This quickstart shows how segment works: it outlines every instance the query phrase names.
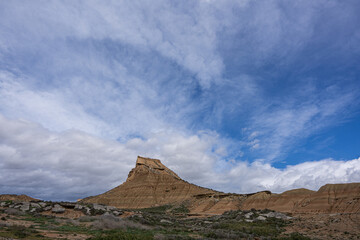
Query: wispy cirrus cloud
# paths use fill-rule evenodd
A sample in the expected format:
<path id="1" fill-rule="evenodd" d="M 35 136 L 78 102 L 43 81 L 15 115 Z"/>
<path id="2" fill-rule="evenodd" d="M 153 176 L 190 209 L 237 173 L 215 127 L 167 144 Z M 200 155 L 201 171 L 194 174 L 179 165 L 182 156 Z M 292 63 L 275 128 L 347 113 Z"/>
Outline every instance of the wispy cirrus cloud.
<path id="1" fill-rule="evenodd" d="M 355 104 L 359 101 L 357 92 L 354 90 L 344 90 L 335 85 L 332 85 L 323 90 L 318 90 L 312 89 L 303 96 L 303 92 L 298 93 L 293 97 L 287 101 L 277 103 L 273 105 L 269 105 L 264 108 L 259 110 L 252 118 L 252 123 L 246 133 L 249 137 L 248 141 L 251 148 L 255 148 L 263 152 L 265 161 L 272 161 L 283 158 L 292 147 L 310 135 L 320 131 L 327 127 L 343 123 L 351 112 Z"/>
<path id="2" fill-rule="evenodd" d="M 128 168 L 138 154 L 161 158 L 183 177 L 198 184 L 227 189 L 231 191 L 254 191 L 268 187 L 277 191 L 287 187 L 308 186 L 314 189 L 322 182 L 319 175 L 312 185 L 304 180 L 294 181 L 283 187 L 276 179 L 291 173 L 301 179 L 305 176 L 285 166 L 294 164 L 291 152 L 312 136 L 316 136 L 332 127 L 357 123 L 351 118 L 357 115 L 360 97 L 358 75 L 359 45 L 359 5 L 354 1 L 321 1 L 294 2 L 269 1 L 265 2 L 245 1 L 189 1 L 178 3 L 167 1 L 108 2 L 105 6 L 101 1 L 34 2 L 28 3 L 0 2 L 0 110 L 5 125 L 28 128 L 28 136 L 45 143 L 45 153 L 33 142 L 33 152 L 26 148 L 31 140 L 22 143 L 7 133 L 4 126 L 1 164 L 19 166 L 23 155 L 34 167 L 24 166 L 17 176 L 30 176 L 31 172 L 50 176 L 52 171 L 57 177 L 52 183 L 59 178 L 70 184 L 81 167 L 74 165 L 74 173 L 67 175 L 62 172 L 59 162 L 63 162 L 65 158 L 55 147 L 54 139 L 66 147 L 59 149 L 72 159 L 78 158 L 82 167 L 85 161 L 99 163 L 101 158 L 109 159 L 107 170 L 112 171 L 122 164 Z M 329 181 L 353 181 L 357 178 L 350 174 L 353 165 L 333 160 L 321 150 L 321 157 L 315 159 L 308 155 L 305 160 L 327 159 L 317 163 L 347 168 L 343 173 Z M 197 174 L 190 166 L 197 161 L 203 168 L 202 174 Z M 54 167 L 44 168 L 34 162 L 38 159 L 43 165 L 53 157 L 58 160 L 49 161 Z M 120 177 L 103 180 L 115 182 L 126 177 L 127 170 L 119 173 Z M 283 171 L 272 166 L 279 161 L 285 162 Z M 94 157 L 80 151 L 95 148 L 99 155 L 89 151 Z M 82 176 L 86 180 L 94 170 L 90 167 Z M 272 177 L 259 177 L 255 174 L 267 174 Z M 355 159 L 355 151 L 347 159 Z M 293 169 L 303 169 L 299 163 Z M 348 141 L 356 141 L 356 137 L 350 137 Z M 232 181 L 242 183 L 235 186 Z M 243 167 L 249 174 L 242 172 Z"/>
<path id="3" fill-rule="evenodd" d="M 3 25 L 14 26 L 10 29 L 4 27 L 1 32 L 9 40 L 3 40 L 13 51 L 16 45 L 26 44 L 21 48 L 33 49 L 45 43 L 55 41 L 64 41 L 70 38 L 75 38 L 79 40 L 93 39 L 97 41 L 109 39 L 133 46 L 143 51 L 155 51 L 167 58 L 174 61 L 197 76 L 202 86 L 207 87 L 213 82 L 220 78 L 223 70 L 222 60 L 216 50 L 217 43 L 216 34 L 217 29 L 221 27 L 221 23 L 215 24 L 215 20 L 209 14 L 211 7 L 203 4 L 189 1 L 187 7 L 183 10 L 193 10 L 183 12 L 178 9 L 179 5 L 171 2 L 165 1 L 154 3 L 145 2 L 139 3 L 114 3 L 105 5 L 101 2 L 96 1 L 88 2 L 74 2 L 70 1 L 65 4 L 61 3 L 41 4 L 37 5 L 27 4 L 15 7 L 16 3 L 3 3 Z"/>

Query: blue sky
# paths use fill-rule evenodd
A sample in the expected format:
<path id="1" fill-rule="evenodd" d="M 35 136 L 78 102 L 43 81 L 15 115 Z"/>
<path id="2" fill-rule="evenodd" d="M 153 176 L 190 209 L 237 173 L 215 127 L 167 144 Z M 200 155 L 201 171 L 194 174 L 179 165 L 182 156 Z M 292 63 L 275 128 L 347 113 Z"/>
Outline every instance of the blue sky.
<path id="1" fill-rule="evenodd" d="M 34 1 L 30 2 L 0 1 L 0 193 L 26 193 L 38 198 L 71 200 L 103 192 L 125 180 L 128 172 L 133 166 L 137 155 L 158 158 L 188 181 L 204 186 L 231 192 L 253 192 L 266 189 L 277 192 L 300 187 L 315 189 L 326 183 L 360 182 L 360 92 L 360 22 L 358 1 L 133 1 L 129 2 L 109 1 Z"/>

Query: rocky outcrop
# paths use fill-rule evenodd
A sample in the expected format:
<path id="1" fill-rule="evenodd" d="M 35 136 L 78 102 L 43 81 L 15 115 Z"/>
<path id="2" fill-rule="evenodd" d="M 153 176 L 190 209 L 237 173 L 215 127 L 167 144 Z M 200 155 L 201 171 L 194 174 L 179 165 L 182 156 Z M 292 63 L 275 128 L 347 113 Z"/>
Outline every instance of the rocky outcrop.
<path id="1" fill-rule="evenodd" d="M 303 203 L 304 199 L 305 199 L 315 192 L 307 189 L 296 189 L 288 191 L 281 194 L 272 194 L 270 191 L 257 193 L 248 197 L 242 204 L 241 209 L 248 210 L 253 208 L 258 209 L 271 209 L 276 211 L 289 212 L 294 212 L 297 207 Z"/>
<path id="2" fill-rule="evenodd" d="M 242 202 L 246 199 L 246 195 L 240 194 L 213 193 L 208 194 L 198 194 L 193 196 L 189 201 L 188 208 L 189 206 L 190 213 L 195 215 L 200 214 L 221 214 L 226 211 L 237 210 L 240 208 Z"/>
<path id="3" fill-rule="evenodd" d="M 239 209 L 248 210 L 253 208 L 258 209 L 270 209 L 275 211 L 297 213 L 321 212 L 326 213 L 358 213 L 360 206 L 360 183 L 340 184 L 329 184 L 322 187 L 317 192 L 302 188 L 287 191 L 281 194 L 273 194 L 269 191 L 265 191 L 253 194 L 228 194 L 197 186 L 189 183 L 183 180 L 175 173 L 160 162 L 160 160 L 141 157 L 138 157 L 135 168 L 131 170 L 126 181 L 119 186 L 103 194 L 83 199 L 81 202 L 88 203 L 103 204 L 120 208 L 131 209 L 155 207 L 168 204 L 175 205 L 186 205 L 191 214 L 221 214 L 226 211 Z"/>
<path id="4" fill-rule="evenodd" d="M 145 208 L 169 204 L 180 203 L 190 199 L 199 194 L 216 194 L 220 192 L 209 189 L 200 187 L 189 183 L 183 180 L 175 173 L 162 164 L 160 160 L 140 157 L 138 157 L 135 168 L 131 170 L 126 181 L 119 186 L 103 194 L 83 199 L 82 202 L 93 203 L 98 203 L 113 206 L 120 208 Z"/>
<path id="5" fill-rule="evenodd" d="M 65 208 L 64 208 L 58 204 L 55 204 L 52 208 L 51 212 L 52 211 L 54 213 L 64 213 L 65 212 Z"/>
<path id="6" fill-rule="evenodd" d="M 349 183 L 347 184 L 328 184 L 321 187 L 317 192 L 306 189 L 298 189 L 287 191 L 281 194 L 261 193 L 256 194 L 249 197 L 244 201 L 241 207 L 244 210 L 253 208 L 258 209 L 271 209 L 276 211 L 298 213 L 360 213 L 360 183 Z"/>
<path id="7" fill-rule="evenodd" d="M 141 208 L 146 208 L 169 204 L 176 205 L 186 205 L 192 214 L 221 214 L 226 211 L 239 209 L 241 202 L 245 199 L 245 195 L 237 194 L 227 194 L 191 184 L 183 180 L 175 173 L 160 162 L 160 160 L 140 157 L 138 157 L 135 168 L 131 170 L 126 181 L 119 186 L 103 194 L 83 199 L 82 202 L 97 203 L 113 206 L 120 208 L 134 209 Z"/>
<path id="8" fill-rule="evenodd" d="M 96 215 L 109 214 L 116 216 L 122 215 L 123 211 L 120 209 L 111 206 L 107 206 L 98 204 L 88 204 L 90 203 L 85 204 L 69 202 L 50 202 L 38 201 L 34 202 L 34 201 L 29 202 L 23 201 L 23 202 L 8 200 L 4 201 L 0 201 L 0 209 L 4 209 L 5 212 L 11 212 L 24 213 L 22 214 L 41 213 L 48 212 L 56 215 L 65 213 L 70 210 L 71 211 L 78 211 L 83 213 L 83 215 L 94 216 Z"/>

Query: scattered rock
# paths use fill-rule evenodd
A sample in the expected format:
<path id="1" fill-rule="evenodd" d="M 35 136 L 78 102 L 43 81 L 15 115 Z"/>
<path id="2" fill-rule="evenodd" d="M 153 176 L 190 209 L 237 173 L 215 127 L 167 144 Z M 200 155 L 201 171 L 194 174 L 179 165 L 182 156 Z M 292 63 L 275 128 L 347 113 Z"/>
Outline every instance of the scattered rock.
<path id="1" fill-rule="evenodd" d="M 293 218 L 291 217 L 279 212 L 268 212 L 270 213 L 262 214 L 262 216 L 275 218 L 279 219 L 288 220 Z"/>
<path id="2" fill-rule="evenodd" d="M 69 202 L 60 202 L 59 205 L 66 208 L 74 208 L 76 204 L 77 203 Z"/>
<path id="3" fill-rule="evenodd" d="M 118 216 L 122 214 L 122 212 L 118 211 L 113 211 L 112 213 L 116 216 Z"/>
<path id="4" fill-rule="evenodd" d="M 5 213 L 11 215 L 24 215 L 25 213 L 20 211 L 20 210 L 12 208 L 8 208 L 4 210 Z"/>
<path id="5" fill-rule="evenodd" d="M 262 216 L 258 216 L 256 219 L 256 220 L 263 221 L 267 219 L 266 217 Z"/>
<path id="6" fill-rule="evenodd" d="M 110 206 L 106 206 L 106 210 L 109 211 L 117 210 L 116 209 L 116 207 Z"/>
<path id="7" fill-rule="evenodd" d="M 97 204 L 93 204 L 93 208 L 96 210 L 104 211 L 104 213 L 107 209 L 106 206 Z"/>
<path id="8" fill-rule="evenodd" d="M 85 214 L 88 215 L 93 215 L 91 213 L 91 209 L 87 207 L 83 209 L 85 209 Z"/>
<path id="9" fill-rule="evenodd" d="M 52 209 L 52 206 L 47 206 L 42 210 L 47 211 L 48 211 Z"/>
<path id="10" fill-rule="evenodd" d="M 75 210 L 80 210 L 84 209 L 84 206 L 80 204 L 76 204 L 74 207 Z"/>
<path id="11" fill-rule="evenodd" d="M 37 203 L 30 203 L 30 206 L 33 208 L 41 208 L 41 205 Z"/>
<path id="12" fill-rule="evenodd" d="M 165 219 L 161 219 L 160 222 L 161 223 L 174 224 L 170 221 Z"/>
<path id="13" fill-rule="evenodd" d="M 30 209 L 30 203 L 28 202 L 23 202 L 19 209 L 24 212 L 27 211 L 31 210 Z"/>
<path id="14" fill-rule="evenodd" d="M 59 204 L 55 204 L 53 208 L 52 207 L 52 212 L 55 213 L 64 213 L 65 212 L 65 208 L 61 207 Z"/>

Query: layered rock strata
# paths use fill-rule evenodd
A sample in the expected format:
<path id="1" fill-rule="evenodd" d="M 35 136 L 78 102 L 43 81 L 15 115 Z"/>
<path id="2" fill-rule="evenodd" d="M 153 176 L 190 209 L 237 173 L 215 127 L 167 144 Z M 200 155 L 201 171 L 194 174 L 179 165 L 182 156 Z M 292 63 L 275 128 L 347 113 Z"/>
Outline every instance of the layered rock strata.
<path id="1" fill-rule="evenodd" d="M 191 184 L 183 180 L 175 173 L 162 164 L 160 160 L 140 157 L 138 157 L 135 168 L 131 170 L 126 181 L 121 185 L 103 194 L 83 199 L 82 202 L 97 203 L 113 206 L 120 208 L 145 208 L 169 204 L 181 203 L 190 200 L 198 200 L 199 204 L 195 204 L 193 208 L 199 207 L 201 210 L 201 199 L 205 199 L 209 202 L 215 202 L 207 207 L 205 205 L 203 209 L 208 210 L 214 206 L 218 195 L 223 193 Z M 192 206 L 195 201 L 190 201 Z"/>
<path id="2" fill-rule="evenodd" d="M 323 186 L 317 191 L 313 191 L 306 189 L 298 189 L 287 191 L 281 194 L 259 193 L 249 197 L 243 202 L 241 209 L 245 210 L 253 208 L 258 209 L 265 209 L 265 208 L 277 211 L 297 213 L 360 213 L 360 183 L 349 183 L 347 184 L 328 184 Z"/>
<path id="3" fill-rule="evenodd" d="M 265 191 L 253 194 L 229 194 L 212 190 L 194 185 L 182 180 L 179 176 L 156 159 L 138 157 L 135 168 L 131 170 L 126 181 L 119 186 L 103 194 L 83 199 L 82 202 L 89 203 L 97 203 L 126 209 L 147 208 L 169 204 L 174 205 L 185 205 L 190 210 L 190 214 L 220 214 L 229 210 L 269 209 L 282 212 L 301 213 L 360 213 L 360 183 L 338 184 L 328 184 L 322 187 L 317 191 L 312 191 L 304 188 L 291 190 L 285 192 L 281 194 L 274 194 L 269 191 Z"/>

